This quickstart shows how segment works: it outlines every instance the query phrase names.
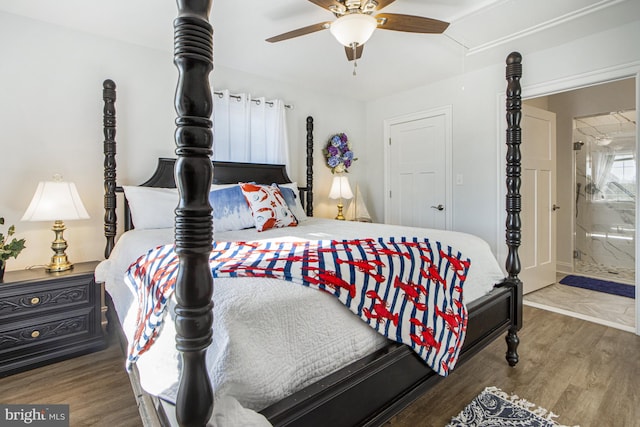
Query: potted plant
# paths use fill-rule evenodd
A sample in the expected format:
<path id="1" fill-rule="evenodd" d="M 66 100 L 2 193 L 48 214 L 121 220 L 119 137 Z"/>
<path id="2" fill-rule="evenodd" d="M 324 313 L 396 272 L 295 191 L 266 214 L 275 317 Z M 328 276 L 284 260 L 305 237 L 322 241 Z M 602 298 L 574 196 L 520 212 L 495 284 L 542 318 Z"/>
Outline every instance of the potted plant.
<path id="1" fill-rule="evenodd" d="M 2 281 L 4 274 L 6 263 L 9 258 L 16 258 L 25 247 L 25 239 L 19 239 L 14 238 L 9 242 L 9 238 L 15 234 L 15 226 L 13 224 L 8 228 L 6 237 L 1 231 L 0 234 L 0 281 Z M 0 225 L 4 225 L 5 221 L 4 217 L 0 217 Z"/>

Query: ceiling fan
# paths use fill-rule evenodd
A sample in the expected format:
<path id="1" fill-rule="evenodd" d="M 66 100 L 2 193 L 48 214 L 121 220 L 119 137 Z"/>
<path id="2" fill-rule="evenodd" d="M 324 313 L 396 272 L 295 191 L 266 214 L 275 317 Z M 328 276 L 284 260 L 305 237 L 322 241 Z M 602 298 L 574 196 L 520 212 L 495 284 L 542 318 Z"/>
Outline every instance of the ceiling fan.
<path id="1" fill-rule="evenodd" d="M 344 46 L 347 57 L 349 61 L 357 60 L 361 57 L 364 45 L 371 36 L 376 28 L 405 32 L 439 34 L 444 32 L 449 25 L 449 23 L 435 19 L 411 15 L 387 13 L 380 13 L 374 14 L 394 2 L 396 0 L 308 0 L 311 2 L 333 13 L 337 18 L 336 20 L 323 22 L 294 30 L 266 39 L 267 42 L 277 42 L 328 29 L 337 40 Z"/>

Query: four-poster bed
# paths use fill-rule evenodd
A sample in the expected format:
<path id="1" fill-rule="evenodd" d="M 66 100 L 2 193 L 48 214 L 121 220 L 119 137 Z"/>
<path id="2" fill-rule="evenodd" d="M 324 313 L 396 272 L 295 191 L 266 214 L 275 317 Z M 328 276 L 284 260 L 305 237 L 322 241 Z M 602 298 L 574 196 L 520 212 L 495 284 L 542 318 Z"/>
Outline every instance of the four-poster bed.
<path id="1" fill-rule="evenodd" d="M 176 148 L 177 159 L 160 159 L 156 172 L 142 187 L 178 188 L 179 200 L 175 218 L 175 248 L 179 261 L 175 295 L 176 299 L 175 314 L 176 345 L 181 357 L 181 374 L 175 405 L 176 418 L 181 425 L 205 425 L 212 413 L 214 391 L 209 380 L 205 355 L 212 342 L 212 312 L 216 299 L 212 299 L 214 283 L 209 261 L 213 238 L 212 215 L 208 197 L 212 183 L 218 185 L 252 181 L 265 184 L 291 182 L 282 166 L 212 162 L 211 93 L 208 76 L 213 66 L 212 29 L 208 22 L 210 0 L 178 2 L 179 15 L 175 22 L 175 63 L 180 73 L 175 101 L 177 113 Z M 441 379 L 408 346 L 389 341 L 383 346 L 264 408 L 260 412 L 275 426 L 380 425 Z M 509 250 L 506 265 L 508 276 L 495 285 L 489 292 L 468 304 L 469 319 L 464 343 L 458 363 L 462 363 L 507 331 L 507 360 L 512 367 L 518 362 L 518 331 L 522 325 L 522 285 L 518 277 L 520 266 L 517 250 L 520 243 L 520 93 L 521 57 L 513 52 L 507 60 L 507 212 L 506 239 Z M 114 251 L 116 233 L 115 84 L 108 79 L 104 84 L 105 214 L 106 258 Z M 306 215 L 313 215 L 313 118 L 307 118 L 307 170 L 306 185 L 301 192 Z M 164 411 L 168 406 L 154 397 L 155 411 Z M 125 229 L 131 227 L 128 211 L 125 215 Z"/>

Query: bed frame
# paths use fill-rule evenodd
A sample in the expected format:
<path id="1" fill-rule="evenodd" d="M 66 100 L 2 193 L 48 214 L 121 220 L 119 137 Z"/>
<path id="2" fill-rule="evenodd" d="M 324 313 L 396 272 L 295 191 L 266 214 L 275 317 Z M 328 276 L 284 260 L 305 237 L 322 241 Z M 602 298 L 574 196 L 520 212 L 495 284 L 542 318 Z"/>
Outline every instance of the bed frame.
<path id="1" fill-rule="evenodd" d="M 176 288 L 177 305 L 176 314 L 177 348 L 182 353 L 183 367 L 175 410 L 175 419 L 183 426 L 204 426 L 213 412 L 213 395 L 205 366 L 205 352 L 211 341 L 213 281 L 208 260 L 213 238 L 211 211 L 207 196 L 211 182 L 230 183 L 253 180 L 265 183 L 290 181 L 282 167 L 221 162 L 212 162 L 211 90 L 208 76 L 213 66 L 213 30 L 208 21 L 211 0 L 178 1 L 178 17 L 175 21 L 175 64 L 179 71 L 175 102 L 177 114 L 176 147 L 177 159 L 161 159 L 152 178 L 143 185 L 179 188 L 180 199 L 176 212 L 175 242 L 180 264 Z M 275 426 L 380 426 L 443 378 L 431 371 L 408 346 L 390 342 L 387 346 L 264 409 L 261 413 Z M 487 295 L 469 304 L 468 330 L 458 364 L 462 364 L 506 331 L 506 358 L 511 367 L 518 363 L 518 332 L 522 326 L 522 284 L 518 277 L 521 268 L 517 250 L 520 245 L 521 175 L 521 55 L 513 51 L 506 60 L 507 165 L 506 170 L 506 240 L 508 252 L 505 266 L 508 276 Z M 106 258 L 113 248 L 117 229 L 116 201 L 115 84 L 108 79 L 104 84 L 104 153 Z M 308 215 L 312 215 L 313 118 L 307 118 L 307 168 L 306 207 Z M 172 414 L 160 414 L 159 420 L 173 419 Z M 162 406 L 155 400 L 156 411 L 163 411 Z"/>

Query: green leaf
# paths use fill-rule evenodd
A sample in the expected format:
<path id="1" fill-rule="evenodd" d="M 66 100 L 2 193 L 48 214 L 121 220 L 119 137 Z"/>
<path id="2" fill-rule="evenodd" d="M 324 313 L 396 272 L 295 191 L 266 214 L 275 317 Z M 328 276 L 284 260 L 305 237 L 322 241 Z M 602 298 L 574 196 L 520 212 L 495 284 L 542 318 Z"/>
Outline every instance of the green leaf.
<path id="1" fill-rule="evenodd" d="M 17 257 L 22 250 L 26 247 L 25 244 L 26 243 L 25 239 L 19 239 L 21 240 L 13 239 L 9 245 L 8 244 L 8 248 L 10 252 L 10 257 L 17 258 Z"/>
<path id="2" fill-rule="evenodd" d="M 15 227 L 16 226 L 12 225 L 7 229 L 7 233 L 6 237 L 3 233 L 0 233 L 0 261 L 3 263 L 8 259 L 12 257 L 16 258 L 25 247 L 25 239 L 12 239 L 8 244 L 7 242 L 10 237 L 15 234 Z M 0 225 L 4 225 L 5 221 L 4 217 L 0 217 Z"/>

